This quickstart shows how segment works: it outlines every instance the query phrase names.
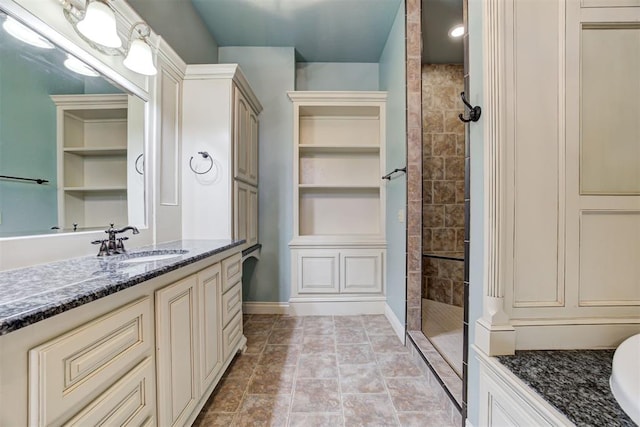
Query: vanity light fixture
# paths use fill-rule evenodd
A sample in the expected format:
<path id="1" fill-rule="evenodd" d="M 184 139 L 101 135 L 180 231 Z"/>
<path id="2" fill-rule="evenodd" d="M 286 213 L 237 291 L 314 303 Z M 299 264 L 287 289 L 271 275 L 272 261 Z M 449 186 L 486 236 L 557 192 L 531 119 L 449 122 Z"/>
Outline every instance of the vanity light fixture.
<path id="1" fill-rule="evenodd" d="M 153 61 L 153 52 L 149 40 L 151 29 L 145 22 L 140 21 L 132 25 L 129 34 L 129 38 L 125 46 L 122 45 L 122 40 L 118 37 L 115 12 L 108 3 L 108 0 L 85 0 L 85 10 L 76 6 L 74 0 L 61 0 L 64 14 L 69 23 L 73 25 L 80 37 L 84 39 L 91 47 L 106 55 L 124 57 L 123 66 L 137 73 L 150 76 L 158 73 Z"/>
<path id="2" fill-rule="evenodd" d="M 97 72 L 75 57 L 67 53 L 67 58 L 64 62 L 64 66 L 70 70 L 74 72 L 86 76 L 93 77 L 100 76 Z"/>
<path id="3" fill-rule="evenodd" d="M 105 3 L 100 0 L 95 0 L 88 3 L 83 18 L 76 23 L 77 30 L 90 40 L 98 44 L 111 48 L 118 48 L 122 46 L 122 42 L 117 34 L 116 19 L 114 11 Z"/>
<path id="4" fill-rule="evenodd" d="M 7 16 L 3 24 L 3 29 L 9 34 L 19 40 L 33 46 L 46 49 L 53 49 L 54 45 L 46 39 L 27 27 L 10 16 Z"/>
<path id="5" fill-rule="evenodd" d="M 452 27 L 449 31 L 449 36 L 453 38 L 458 38 L 463 36 L 465 31 L 464 25 L 463 24 L 459 24 Z"/>
<path id="6" fill-rule="evenodd" d="M 151 76 L 157 74 L 157 70 L 153 62 L 153 55 L 151 47 L 147 41 L 150 34 L 150 28 L 143 22 L 139 22 L 133 25 L 129 39 L 130 39 L 130 45 L 126 56 L 122 64 L 129 69 L 140 74 Z M 134 39 L 134 32 L 139 33 Z"/>

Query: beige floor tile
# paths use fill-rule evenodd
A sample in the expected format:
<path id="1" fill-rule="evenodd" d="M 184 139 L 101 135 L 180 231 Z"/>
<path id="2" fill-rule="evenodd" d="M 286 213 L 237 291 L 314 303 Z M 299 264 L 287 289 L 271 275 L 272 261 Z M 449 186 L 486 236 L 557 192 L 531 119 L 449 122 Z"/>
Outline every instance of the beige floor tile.
<path id="1" fill-rule="evenodd" d="M 260 365 L 268 365 L 283 366 L 296 365 L 301 351 L 301 345 L 266 345 L 264 350 L 262 353 L 258 363 Z"/>
<path id="2" fill-rule="evenodd" d="M 264 350 L 268 337 L 268 335 L 246 335 L 247 341 L 247 347 L 246 354 L 255 354 L 260 353 Z"/>
<path id="3" fill-rule="evenodd" d="M 390 396 L 397 411 L 402 412 L 419 412 L 442 411 L 447 409 L 445 405 L 448 401 L 442 389 L 437 389 L 428 385 L 424 378 L 389 378 L 385 379 Z"/>
<path id="4" fill-rule="evenodd" d="M 323 323 L 315 324 L 311 324 L 307 325 L 305 322 L 304 328 L 304 332 L 305 336 L 318 335 L 333 335 L 335 332 L 335 328 L 332 323 L 322 324 Z"/>
<path id="5" fill-rule="evenodd" d="M 328 354 L 319 353 L 321 354 L 305 354 L 301 355 L 298 363 L 297 378 L 321 378 L 338 379 L 338 374 L 337 363 L 335 354 L 326 353 Z"/>
<path id="6" fill-rule="evenodd" d="M 368 339 L 366 334 L 364 328 L 360 326 L 361 327 L 343 328 L 336 328 L 335 334 L 336 338 L 336 342 L 340 344 L 350 344 L 367 343 Z"/>
<path id="7" fill-rule="evenodd" d="M 356 315 L 358 316 L 334 316 L 334 324 L 336 328 L 353 328 L 362 327 L 363 323 L 362 316 Z"/>
<path id="8" fill-rule="evenodd" d="M 244 325 L 244 334 L 248 336 L 255 335 L 269 335 L 271 332 L 273 327 L 273 323 L 263 322 L 255 322 L 251 320 Z"/>
<path id="9" fill-rule="evenodd" d="M 274 329 L 294 329 L 303 327 L 304 319 L 303 317 L 282 317 L 276 321 L 274 325 Z"/>
<path id="10" fill-rule="evenodd" d="M 305 335 L 303 338 L 302 354 L 332 353 L 336 353 L 336 348 L 335 337 L 331 335 Z"/>
<path id="11" fill-rule="evenodd" d="M 296 381 L 292 404 L 291 412 L 341 412 L 339 386 L 337 379 L 297 379 Z"/>
<path id="12" fill-rule="evenodd" d="M 333 320 L 333 316 L 304 316 L 304 327 L 311 327 L 324 326 L 333 325 L 334 321 Z"/>
<path id="13" fill-rule="evenodd" d="M 431 411 L 429 412 L 400 412 L 398 415 L 401 427 L 458 427 L 462 424 L 454 424 L 449 414 L 445 411 Z"/>
<path id="14" fill-rule="evenodd" d="M 412 356 L 408 353 L 378 353 L 376 356 L 377 362 L 381 372 L 384 377 L 422 377 L 422 372 L 419 367 L 415 364 Z"/>
<path id="15" fill-rule="evenodd" d="M 376 364 L 364 364 L 362 365 L 341 365 L 339 369 L 341 389 L 342 393 L 356 393 L 360 394 L 367 393 L 386 393 L 385 384 Z"/>
<path id="16" fill-rule="evenodd" d="M 338 362 L 340 365 L 345 364 L 365 364 L 375 362 L 373 350 L 369 344 L 340 344 L 336 346 Z"/>
<path id="17" fill-rule="evenodd" d="M 220 381 L 210 399 L 207 403 L 206 408 L 206 412 L 234 412 L 238 409 L 245 391 L 249 382 L 249 378 L 230 378 L 226 377 Z"/>
<path id="18" fill-rule="evenodd" d="M 260 355 L 258 354 L 252 354 L 247 353 L 236 356 L 230 365 L 225 373 L 225 376 L 231 378 L 249 378 L 253 373 L 254 369 L 257 365 Z"/>
<path id="19" fill-rule="evenodd" d="M 249 394 L 244 399 L 236 420 L 237 427 L 253 427 L 258 426 L 283 427 L 287 425 L 288 415 L 291 397 L 290 395 L 278 396 L 253 395 Z"/>
<path id="20" fill-rule="evenodd" d="M 274 329 L 269 336 L 267 344 L 282 345 L 297 344 L 301 344 L 303 337 L 303 333 L 301 328 L 297 329 Z"/>
<path id="21" fill-rule="evenodd" d="M 279 318 L 280 320 L 281 315 L 277 314 L 252 314 L 251 317 L 250 321 L 252 322 L 263 323 L 268 323 L 272 324 L 275 323 Z"/>
<path id="22" fill-rule="evenodd" d="M 340 413 L 291 413 L 289 419 L 289 427 L 340 427 L 344 425 L 343 415 Z"/>
<path id="23" fill-rule="evenodd" d="M 295 377 L 296 367 L 292 366 L 264 365 L 259 365 L 256 369 L 248 387 L 248 393 L 253 394 L 291 394 Z"/>
<path id="24" fill-rule="evenodd" d="M 193 427 L 227 427 L 233 425 L 233 420 L 235 416 L 235 413 L 209 413 L 201 412 L 201 413 L 196 420 L 193 425 Z"/>
<path id="25" fill-rule="evenodd" d="M 397 337 L 397 334 L 388 322 L 384 323 L 374 323 L 367 324 L 366 331 L 369 336 L 376 335 L 392 335 Z"/>
<path id="26" fill-rule="evenodd" d="M 342 402 L 344 410 L 345 426 L 369 426 L 373 427 L 394 426 L 398 426 L 398 422 L 395 415 L 393 406 L 388 396 L 385 392 L 384 394 L 347 394 L 343 395 Z"/>
<path id="27" fill-rule="evenodd" d="M 393 335 L 383 335 L 379 336 L 370 336 L 369 339 L 374 352 L 377 353 L 408 353 L 409 351 L 400 341 L 397 336 Z"/>

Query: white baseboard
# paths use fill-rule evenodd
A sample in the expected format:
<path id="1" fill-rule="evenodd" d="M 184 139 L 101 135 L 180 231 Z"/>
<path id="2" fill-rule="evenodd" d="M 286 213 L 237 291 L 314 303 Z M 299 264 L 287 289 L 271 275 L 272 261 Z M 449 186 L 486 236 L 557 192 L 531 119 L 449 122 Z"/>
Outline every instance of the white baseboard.
<path id="1" fill-rule="evenodd" d="M 406 333 L 405 327 L 399 320 L 388 304 L 385 303 L 385 309 L 384 313 L 386 317 L 389 321 L 392 327 L 396 333 L 398 337 L 404 346 L 406 339 Z"/>
<path id="2" fill-rule="evenodd" d="M 624 323 L 597 324 L 598 320 L 594 320 L 592 324 L 532 324 L 526 325 L 521 321 L 514 324 L 516 335 L 516 350 L 545 350 L 554 349 L 558 350 L 571 349 L 614 349 L 627 338 L 640 332 L 640 324 L 634 322 Z"/>
<path id="3" fill-rule="evenodd" d="M 317 300 L 311 301 L 307 301 L 301 298 L 293 299 L 289 300 L 289 314 L 296 316 L 323 315 L 347 315 L 370 314 L 384 314 L 386 304 L 384 300 L 374 301 L 347 301 L 329 300 L 321 301 Z"/>
<path id="4" fill-rule="evenodd" d="M 243 313 L 248 314 L 278 314 L 285 315 L 289 314 L 289 304 L 281 302 L 243 302 Z"/>

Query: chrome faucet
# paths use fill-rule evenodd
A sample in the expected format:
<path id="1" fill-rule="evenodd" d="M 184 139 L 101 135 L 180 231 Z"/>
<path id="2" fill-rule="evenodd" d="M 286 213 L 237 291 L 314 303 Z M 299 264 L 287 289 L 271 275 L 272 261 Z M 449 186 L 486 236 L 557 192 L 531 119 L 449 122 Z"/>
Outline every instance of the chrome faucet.
<path id="1" fill-rule="evenodd" d="M 139 230 L 133 226 L 127 226 L 120 229 L 115 229 L 114 224 L 110 224 L 110 227 L 104 232 L 108 234 L 108 239 L 95 240 L 91 244 L 100 244 L 99 252 L 97 256 L 107 256 L 126 253 L 123 241 L 129 239 L 126 237 L 116 238 L 116 235 L 124 232 L 130 229 L 135 234 L 139 234 Z"/>

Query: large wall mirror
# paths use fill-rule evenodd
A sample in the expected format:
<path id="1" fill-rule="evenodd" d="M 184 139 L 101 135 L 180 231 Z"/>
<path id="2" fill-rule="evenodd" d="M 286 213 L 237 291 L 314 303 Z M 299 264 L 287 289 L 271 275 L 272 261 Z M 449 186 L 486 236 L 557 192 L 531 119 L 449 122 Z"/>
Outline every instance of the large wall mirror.
<path id="1" fill-rule="evenodd" d="M 144 174 L 145 102 L 104 77 L 0 9 L 0 237 L 55 233 L 107 228 L 109 224 L 145 226 L 145 178 Z"/>

